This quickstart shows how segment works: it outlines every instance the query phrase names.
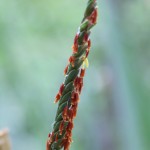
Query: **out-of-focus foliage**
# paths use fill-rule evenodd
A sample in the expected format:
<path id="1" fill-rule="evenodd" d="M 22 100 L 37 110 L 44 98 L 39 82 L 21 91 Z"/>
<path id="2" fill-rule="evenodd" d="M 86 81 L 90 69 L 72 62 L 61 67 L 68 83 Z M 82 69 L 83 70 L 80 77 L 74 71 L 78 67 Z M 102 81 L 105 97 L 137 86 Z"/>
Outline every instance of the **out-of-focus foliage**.
<path id="1" fill-rule="evenodd" d="M 79 106 L 78 114 L 75 120 L 75 127 L 73 133 L 73 137 L 74 141 L 70 150 L 150 150 L 150 82 L 150 44 L 149 40 L 150 36 L 150 22 L 149 18 L 150 10 L 150 4 L 149 0 L 124 1 L 122 0 L 109 0 L 107 1 L 99 1 L 99 9 L 100 15 L 98 23 L 91 36 L 92 42 L 92 46 L 91 53 L 89 57 L 90 65 L 86 74 L 84 88 Z M 58 89 L 64 78 L 63 71 L 67 63 L 67 59 L 71 53 L 71 48 L 73 39 L 83 15 L 84 9 L 86 5 L 86 1 L 75 1 L 65 0 L 61 1 L 41 0 L 1 0 L 0 3 L 0 128 L 9 127 L 11 137 L 13 150 L 40 150 L 44 150 L 48 132 L 50 132 L 54 119 L 57 105 L 52 104 Z"/>

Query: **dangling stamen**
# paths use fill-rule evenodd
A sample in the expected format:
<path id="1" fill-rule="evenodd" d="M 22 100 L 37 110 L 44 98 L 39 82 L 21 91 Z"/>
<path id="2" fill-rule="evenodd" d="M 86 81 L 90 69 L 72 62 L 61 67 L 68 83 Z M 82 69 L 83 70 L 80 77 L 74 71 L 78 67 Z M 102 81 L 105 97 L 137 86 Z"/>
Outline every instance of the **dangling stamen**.
<path id="1" fill-rule="evenodd" d="M 68 71 L 68 64 L 64 70 L 64 75 L 66 75 Z"/>
<path id="2" fill-rule="evenodd" d="M 54 103 L 57 103 L 60 99 L 61 95 L 58 93 L 55 98 Z"/>
<path id="3" fill-rule="evenodd" d="M 85 69 L 81 69 L 80 76 L 80 78 L 83 78 L 85 74 Z"/>
<path id="4" fill-rule="evenodd" d="M 74 68 L 75 58 L 74 56 L 70 56 L 69 61 L 70 63 Z"/>

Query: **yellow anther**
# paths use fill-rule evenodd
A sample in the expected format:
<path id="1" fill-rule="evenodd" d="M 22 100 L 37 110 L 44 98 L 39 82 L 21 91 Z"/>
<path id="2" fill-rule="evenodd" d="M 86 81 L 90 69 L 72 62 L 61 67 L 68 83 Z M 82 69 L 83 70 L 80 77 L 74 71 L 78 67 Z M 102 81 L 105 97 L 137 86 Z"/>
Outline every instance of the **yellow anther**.
<path id="1" fill-rule="evenodd" d="M 89 66 L 89 62 L 87 58 L 85 58 L 82 65 L 83 70 L 86 66 L 87 69 Z"/>
<path id="2" fill-rule="evenodd" d="M 87 69 L 89 66 L 89 62 L 87 58 L 83 61 L 85 61 L 85 65 Z"/>

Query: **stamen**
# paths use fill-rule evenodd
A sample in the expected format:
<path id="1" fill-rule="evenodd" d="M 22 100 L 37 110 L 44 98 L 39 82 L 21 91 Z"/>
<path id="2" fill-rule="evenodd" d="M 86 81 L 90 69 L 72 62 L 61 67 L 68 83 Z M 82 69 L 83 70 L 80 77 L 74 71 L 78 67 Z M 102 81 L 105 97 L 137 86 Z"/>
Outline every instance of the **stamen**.
<path id="1" fill-rule="evenodd" d="M 69 122 L 67 128 L 67 130 L 72 131 L 72 130 L 74 126 L 73 122 Z"/>
<path id="2" fill-rule="evenodd" d="M 81 69 L 80 76 L 80 78 L 83 78 L 85 74 L 85 69 Z"/>
<path id="3" fill-rule="evenodd" d="M 64 75 L 66 75 L 68 71 L 68 64 L 64 70 Z"/>
<path id="4" fill-rule="evenodd" d="M 59 93 L 58 93 L 55 98 L 54 104 L 55 103 L 56 103 L 60 100 L 60 96 L 61 97 Z"/>
<path id="5" fill-rule="evenodd" d="M 55 142 L 58 142 L 58 134 L 56 134 L 55 138 Z"/>
<path id="6" fill-rule="evenodd" d="M 95 9 L 92 13 L 88 18 L 89 20 L 92 24 L 96 24 L 98 14 L 97 9 L 96 7 Z"/>
<path id="7" fill-rule="evenodd" d="M 73 92 L 71 98 L 71 104 L 73 105 L 77 105 L 75 104 L 79 102 L 79 94 L 77 92 Z"/>
<path id="8" fill-rule="evenodd" d="M 64 85 L 63 83 L 60 87 L 59 92 L 59 93 L 61 96 L 64 89 Z"/>
<path id="9" fill-rule="evenodd" d="M 73 45 L 72 47 L 73 51 L 73 53 L 77 53 L 78 51 L 78 46 L 77 45 Z"/>
<path id="10" fill-rule="evenodd" d="M 85 32 L 84 38 L 84 42 L 87 42 L 89 37 L 90 36 L 86 33 Z"/>
<path id="11" fill-rule="evenodd" d="M 64 122 L 62 121 L 59 127 L 59 134 L 62 135 L 63 128 L 64 126 Z"/>
<path id="12" fill-rule="evenodd" d="M 62 116 L 64 121 L 68 120 L 67 119 L 68 113 L 68 107 L 66 106 L 63 111 Z"/>
<path id="13" fill-rule="evenodd" d="M 74 56 L 70 56 L 69 61 L 74 68 L 75 57 Z"/>

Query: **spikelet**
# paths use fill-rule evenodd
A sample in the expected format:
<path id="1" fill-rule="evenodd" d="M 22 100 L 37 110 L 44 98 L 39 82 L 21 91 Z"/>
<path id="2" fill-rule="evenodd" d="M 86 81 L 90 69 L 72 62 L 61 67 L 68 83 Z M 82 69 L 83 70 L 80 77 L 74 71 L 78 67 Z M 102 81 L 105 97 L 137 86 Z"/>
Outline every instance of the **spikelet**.
<path id="1" fill-rule="evenodd" d="M 53 131 L 49 135 L 48 140 L 46 146 L 46 150 L 59 150 L 61 149 L 68 150 L 70 149 L 70 145 L 72 142 L 72 130 L 74 126 L 74 118 L 76 117 L 79 100 L 79 96 L 82 90 L 83 86 L 83 79 L 85 75 L 85 71 L 86 69 L 89 65 L 87 57 L 88 57 L 90 51 L 91 45 L 91 41 L 89 36 L 90 34 L 90 29 L 96 24 L 97 20 L 97 4 L 96 0 L 89 0 L 85 12 L 83 19 L 77 33 L 76 34 L 73 43 L 72 49 L 73 51 L 71 56 L 69 57 L 68 64 L 64 70 L 65 80 L 63 84 L 61 85 L 57 95 L 56 94 L 55 101 L 53 102 L 57 103 L 59 101 L 58 105 L 57 114 L 56 112 L 55 122 L 53 126 Z"/>

